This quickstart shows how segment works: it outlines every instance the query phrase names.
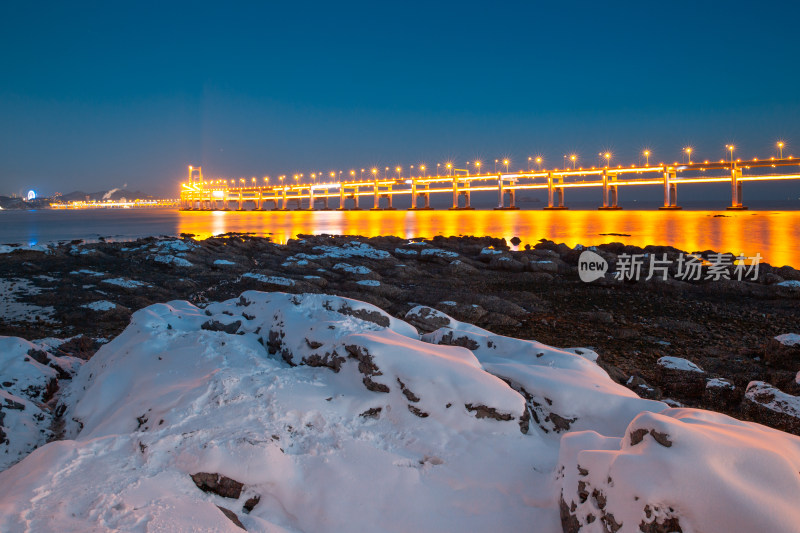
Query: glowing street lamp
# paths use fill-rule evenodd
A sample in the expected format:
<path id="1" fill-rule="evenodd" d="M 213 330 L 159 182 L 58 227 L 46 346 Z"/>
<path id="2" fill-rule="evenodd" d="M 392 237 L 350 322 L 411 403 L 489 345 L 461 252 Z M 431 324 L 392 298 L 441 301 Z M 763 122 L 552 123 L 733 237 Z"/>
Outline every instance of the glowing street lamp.
<path id="1" fill-rule="evenodd" d="M 475 168 L 476 166 L 476 171 L 477 175 L 480 175 L 480 171 L 481 161 L 480 162 L 479 160 L 474 162 Z"/>
<path id="2" fill-rule="evenodd" d="M 401 168 L 399 165 L 398 167 L 395 168 L 397 169 L 395 169 L 397 173 L 398 179 L 400 178 Z"/>
<path id="3" fill-rule="evenodd" d="M 423 165 L 420 165 L 420 170 L 422 171 L 423 175 L 424 178 L 425 176 L 426 167 L 423 163 Z"/>
<path id="4" fill-rule="evenodd" d="M 649 166 L 649 158 L 651 153 L 648 149 L 644 150 L 643 155 L 645 156 L 646 160 L 646 166 Z"/>
<path id="5" fill-rule="evenodd" d="M 782 141 L 778 141 L 777 143 L 777 147 L 779 151 L 779 159 L 783 159 L 783 157 L 782 152 L 785 145 L 786 144 Z"/>
<path id="6" fill-rule="evenodd" d="M 378 169 L 374 167 L 371 170 L 372 175 L 373 173 L 373 178 L 376 179 L 377 177 Z"/>
<path id="7" fill-rule="evenodd" d="M 577 159 L 577 155 L 575 154 L 571 154 L 569 157 L 569 158 L 573 165 L 573 171 L 576 167 Z"/>
<path id="8" fill-rule="evenodd" d="M 361 170 L 360 168 L 360 180 L 363 180 L 363 174 L 365 170 L 363 167 Z"/>
<path id="9" fill-rule="evenodd" d="M 735 148 L 735 146 L 733 145 L 726 145 L 727 150 L 729 150 L 730 154 L 730 162 L 733 163 L 733 155 Z"/>
<path id="10" fill-rule="evenodd" d="M 535 159 L 535 161 L 537 164 L 539 168 L 539 171 L 541 171 L 541 167 L 543 159 L 541 156 L 537 156 Z"/>
<path id="11" fill-rule="evenodd" d="M 494 162 L 495 163 L 494 166 L 494 173 L 497 173 L 497 164 L 499 160 L 497 159 L 495 159 Z"/>
<path id="12" fill-rule="evenodd" d="M 687 155 L 688 160 L 688 164 L 692 164 L 691 157 L 691 155 L 693 150 L 691 147 L 687 147 L 683 149 L 685 150 L 684 151 Z"/>
<path id="13" fill-rule="evenodd" d="M 350 173 L 351 178 L 355 179 L 355 174 L 356 174 L 355 170 L 351 170 Z"/>
<path id="14" fill-rule="evenodd" d="M 448 170 L 448 175 L 452 175 L 452 163 L 448 162 L 447 164 L 446 162 L 446 167 Z"/>
<path id="15" fill-rule="evenodd" d="M 437 178 L 440 174 L 440 165 L 442 164 L 438 163 L 437 164 Z"/>
<path id="16" fill-rule="evenodd" d="M 528 157 L 528 169 L 526 170 L 530 171 L 531 169 L 531 167 L 532 157 Z"/>
<path id="17" fill-rule="evenodd" d="M 510 162 L 509 159 L 505 159 L 504 158 L 503 163 L 506 168 L 506 173 L 510 172 L 509 171 L 509 166 Z"/>
<path id="18" fill-rule="evenodd" d="M 610 160 L 612 156 L 613 155 L 609 152 L 605 152 L 603 155 L 603 156 L 606 160 L 606 166 L 609 167 L 610 167 Z"/>

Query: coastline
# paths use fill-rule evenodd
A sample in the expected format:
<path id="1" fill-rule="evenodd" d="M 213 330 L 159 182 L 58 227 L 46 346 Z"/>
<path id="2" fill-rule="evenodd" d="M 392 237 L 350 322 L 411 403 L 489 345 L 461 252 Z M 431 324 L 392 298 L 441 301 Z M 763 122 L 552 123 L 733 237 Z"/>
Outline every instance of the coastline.
<path id="1" fill-rule="evenodd" d="M 441 237 L 411 241 L 398 237 L 302 235 L 281 246 L 266 238 L 243 234 L 230 234 L 198 241 L 185 234 L 180 239 L 152 237 L 129 242 L 69 243 L 42 251 L 19 250 L 0 255 L 0 274 L 7 297 L 0 334 L 27 338 L 74 338 L 63 350 L 84 359 L 126 327 L 132 313 L 154 303 L 185 299 L 195 304 L 234 298 L 246 290 L 334 294 L 368 302 L 401 319 L 414 305 L 423 305 L 499 334 L 561 346 L 584 346 L 599 353 L 598 363 L 617 381 L 643 397 L 669 400 L 680 406 L 704 407 L 738 417 L 752 418 L 743 401 L 747 384 L 761 380 L 788 394 L 800 395 L 800 386 L 795 377 L 798 347 L 782 346 L 774 337 L 794 332 L 799 317 L 800 271 L 788 266 L 776 268 L 762 262 L 754 280 L 683 281 L 676 279 L 674 263 L 667 280 L 618 281 L 611 276 L 620 254 L 658 254 L 676 261 L 681 251 L 663 246 L 636 247 L 614 242 L 591 248 L 611 264 L 605 276 L 589 284 L 579 280 L 577 265 L 582 250 L 547 240 L 515 252 L 504 239 L 488 237 Z M 686 359 L 704 370 L 688 387 L 685 376 L 676 377 L 656 364 L 663 357 Z M 705 380 L 722 380 L 731 386 L 724 398 L 710 397 L 705 388 Z M 800 434 L 800 424 L 789 419 L 769 420 L 758 421 Z M 421 331 L 437 329 L 421 319 L 414 323 Z M 699 254 L 708 260 L 712 250 Z"/>

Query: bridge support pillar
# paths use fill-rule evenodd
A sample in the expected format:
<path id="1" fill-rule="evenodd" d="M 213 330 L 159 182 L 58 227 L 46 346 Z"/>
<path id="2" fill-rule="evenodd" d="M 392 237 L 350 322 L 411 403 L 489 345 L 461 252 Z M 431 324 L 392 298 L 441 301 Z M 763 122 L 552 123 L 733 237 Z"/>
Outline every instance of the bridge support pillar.
<path id="1" fill-rule="evenodd" d="M 263 200 L 262 194 L 261 191 L 259 191 L 256 202 L 256 210 L 258 211 L 262 210 Z"/>
<path id="2" fill-rule="evenodd" d="M 663 210 L 678 210 L 683 209 L 677 205 L 677 184 L 671 181 L 676 178 L 676 173 L 667 171 L 668 172 L 664 172 L 664 205 L 658 209 Z"/>
<path id="3" fill-rule="evenodd" d="M 243 209 L 243 197 L 241 191 L 238 196 L 238 200 L 237 205 L 238 205 L 237 209 L 238 211 L 242 211 Z"/>
<path id="4" fill-rule="evenodd" d="M 563 188 L 559 187 L 554 183 L 555 179 L 559 179 L 559 183 L 563 183 L 563 178 L 555 178 L 552 173 L 548 173 L 547 180 L 548 178 L 548 206 L 543 209 L 548 210 L 564 210 L 569 209 L 564 206 L 564 199 Z"/>
<path id="5" fill-rule="evenodd" d="M 328 211 L 326 210 L 330 210 L 329 203 L 329 198 L 330 197 L 326 196 L 324 197 L 323 198 L 323 210 Z"/>
<path id="6" fill-rule="evenodd" d="M 504 209 L 504 183 L 501 176 L 502 175 L 498 175 L 498 205 L 496 209 Z"/>
<path id="7" fill-rule="evenodd" d="M 742 184 L 739 180 L 742 175 L 742 170 L 735 165 L 732 170 L 731 183 L 732 198 L 731 205 L 726 209 L 731 210 L 746 210 L 748 208 L 742 204 L 743 197 Z"/>
<path id="8" fill-rule="evenodd" d="M 312 211 L 315 210 L 314 190 L 311 186 L 309 189 L 309 203 L 308 210 Z M 297 202 L 300 203 L 300 201 Z"/>
<path id="9" fill-rule="evenodd" d="M 285 187 L 282 191 L 281 211 L 282 210 L 286 210 L 288 209 L 287 196 L 287 191 Z"/>
<path id="10" fill-rule="evenodd" d="M 451 210 L 457 210 L 459 207 L 459 197 L 458 182 L 455 176 L 452 181 L 452 203 Z"/>
<path id="11" fill-rule="evenodd" d="M 373 186 L 373 206 L 370 210 L 379 210 L 380 208 L 379 181 L 376 179 Z"/>
<path id="12" fill-rule="evenodd" d="M 603 171 L 603 206 L 598 209 L 603 210 L 618 210 L 622 208 L 617 205 L 618 194 L 617 185 L 613 184 L 616 179 L 616 174 L 609 174 L 607 171 Z"/>

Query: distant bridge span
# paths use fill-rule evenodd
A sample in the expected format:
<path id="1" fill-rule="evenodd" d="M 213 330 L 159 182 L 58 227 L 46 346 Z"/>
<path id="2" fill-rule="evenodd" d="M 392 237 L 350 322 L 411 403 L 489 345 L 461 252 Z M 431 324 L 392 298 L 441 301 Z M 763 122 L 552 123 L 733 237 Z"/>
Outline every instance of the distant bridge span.
<path id="1" fill-rule="evenodd" d="M 435 194 L 452 194 L 452 209 L 471 209 L 471 192 L 496 191 L 498 195 L 497 209 L 516 209 L 516 192 L 527 190 L 548 190 L 548 205 L 544 209 L 565 209 L 565 191 L 570 188 L 593 187 L 602 188 L 602 209 L 620 209 L 618 187 L 649 185 L 663 185 L 664 203 L 660 209 L 671 210 L 681 209 L 677 200 L 678 185 L 725 182 L 730 183 L 731 201 L 728 210 L 744 210 L 742 188 L 744 182 L 761 181 L 800 180 L 800 158 L 790 158 L 741 161 L 743 160 L 650 166 L 606 167 L 583 169 L 561 169 L 482 174 L 456 174 L 444 176 L 417 176 L 323 183 L 250 184 L 242 183 L 238 187 L 229 185 L 226 180 L 203 180 L 201 167 L 189 167 L 189 179 L 181 185 L 181 210 L 228 210 L 233 202 L 242 211 L 246 202 L 252 202 L 257 210 L 263 210 L 268 203 L 275 210 L 288 210 L 291 204 L 297 209 L 314 210 L 319 208 L 329 211 L 331 199 L 338 199 L 338 210 L 359 209 L 361 196 L 373 196 L 372 210 L 395 209 L 394 196 L 410 195 L 410 210 L 430 210 L 430 195 Z M 775 169 L 769 173 L 764 173 L 764 169 Z M 347 200 L 352 200 L 351 207 L 347 207 Z M 421 197 L 423 205 L 418 205 Z"/>

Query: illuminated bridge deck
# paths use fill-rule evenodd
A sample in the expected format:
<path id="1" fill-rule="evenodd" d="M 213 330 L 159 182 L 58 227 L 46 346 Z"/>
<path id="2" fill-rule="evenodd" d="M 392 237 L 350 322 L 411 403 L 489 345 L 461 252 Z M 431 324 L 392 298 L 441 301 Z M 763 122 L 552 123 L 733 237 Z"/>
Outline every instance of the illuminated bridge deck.
<path id="1" fill-rule="evenodd" d="M 454 173 L 446 176 L 416 176 L 324 183 L 248 184 L 231 185 L 225 180 L 203 180 L 201 167 L 189 167 L 189 180 L 182 184 L 180 206 L 186 210 L 225 210 L 233 203 L 240 211 L 250 204 L 256 210 L 316 209 L 331 209 L 331 200 L 336 201 L 338 210 L 361 209 L 360 197 L 372 197 L 371 210 L 395 209 L 395 196 L 409 196 L 408 209 L 430 209 L 430 197 L 434 194 L 452 194 L 452 209 L 472 209 L 471 192 L 496 191 L 498 200 L 496 209 L 516 209 L 516 192 L 528 190 L 545 190 L 549 193 L 547 209 L 565 209 L 565 190 L 572 188 L 600 188 L 603 202 L 599 209 L 618 209 L 618 187 L 639 186 L 662 186 L 664 194 L 664 203 L 661 209 L 680 209 L 677 200 L 678 185 L 725 182 L 730 184 L 731 198 L 729 209 L 747 209 L 742 203 L 742 186 L 743 182 L 794 180 L 800 179 L 800 159 L 791 157 L 783 159 L 743 160 L 650 166 L 608 167 L 584 169 L 561 169 L 483 174 Z"/>

